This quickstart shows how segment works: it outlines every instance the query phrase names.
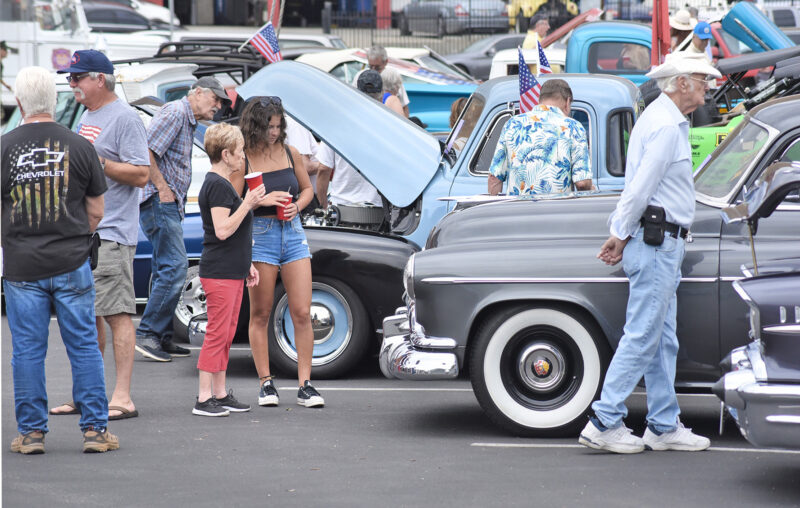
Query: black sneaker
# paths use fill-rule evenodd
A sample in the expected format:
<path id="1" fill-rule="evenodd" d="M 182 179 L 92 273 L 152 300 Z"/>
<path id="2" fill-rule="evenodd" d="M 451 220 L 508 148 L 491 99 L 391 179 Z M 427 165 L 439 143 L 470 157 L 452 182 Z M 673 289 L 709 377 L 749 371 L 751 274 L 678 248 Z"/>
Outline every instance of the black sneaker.
<path id="1" fill-rule="evenodd" d="M 177 345 L 172 342 L 172 340 L 165 340 L 161 345 L 162 351 L 174 357 L 188 357 L 191 355 L 191 351 L 188 349 Z"/>
<path id="2" fill-rule="evenodd" d="M 271 379 L 264 382 L 261 386 L 259 393 L 258 404 L 261 406 L 278 406 L 279 402 L 279 396 L 277 391 Z"/>
<path id="3" fill-rule="evenodd" d="M 212 396 L 204 402 L 197 401 L 192 411 L 193 414 L 197 415 L 214 417 L 229 416 L 230 412 L 228 409 L 220 405 L 218 400 Z"/>
<path id="4" fill-rule="evenodd" d="M 309 380 L 306 380 L 301 388 L 298 389 L 297 404 L 307 407 L 324 407 L 324 400 L 314 387 L 311 385 Z"/>
<path id="5" fill-rule="evenodd" d="M 225 397 L 217 400 L 218 404 L 224 408 L 229 410 L 233 412 L 246 412 L 251 410 L 251 406 L 243 403 L 237 400 L 233 395 L 233 390 L 231 389 Z"/>
<path id="6" fill-rule="evenodd" d="M 136 340 L 135 349 L 145 357 L 162 362 L 170 362 L 172 358 L 171 355 L 163 351 L 160 342 L 152 338 L 144 337 L 137 337 Z"/>

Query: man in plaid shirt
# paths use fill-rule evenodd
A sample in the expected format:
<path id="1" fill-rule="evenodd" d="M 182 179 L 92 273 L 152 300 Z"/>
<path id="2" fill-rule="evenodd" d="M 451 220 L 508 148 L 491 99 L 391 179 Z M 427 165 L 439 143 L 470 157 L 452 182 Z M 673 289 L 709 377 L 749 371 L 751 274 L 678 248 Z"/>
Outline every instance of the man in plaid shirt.
<path id="1" fill-rule="evenodd" d="M 140 207 L 140 227 L 153 246 L 151 292 L 136 335 L 136 350 L 146 357 L 163 362 L 171 361 L 172 356 L 189 356 L 189 350 L 175 345 L 172 341 L 172 318 L 187 271 L 187 257 L 183 239 L 182 223 L 187 192 L 191 182 L 191 153 L 194 133 L 198 120 L 211 120 L 224 102 L 230 102 L 221 84 L 213 77 L 203 77 L 194 84 L 187 97 L 165 104 L 150 123 L 147 134 L 150 153 L 150 169 L 149 180 L 143 191 Z"/>

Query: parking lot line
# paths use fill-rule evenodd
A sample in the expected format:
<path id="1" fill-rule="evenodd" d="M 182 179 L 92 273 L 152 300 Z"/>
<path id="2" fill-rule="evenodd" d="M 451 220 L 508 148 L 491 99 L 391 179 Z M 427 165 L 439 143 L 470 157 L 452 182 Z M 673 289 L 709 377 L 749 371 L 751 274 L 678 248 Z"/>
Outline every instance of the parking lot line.
<path id="1" fill-rule="evenodd" d="M 540 448 L 544 449 L 551 448 L 561 448 L 565 449 L 578 448 L 587 448 L 579 444 L 552 444 L 530 443 L 498 443 L 476 442 L 469 445 L 475 447 L 502 448 Z M 707 449 L 711 451 L 741 453 L 758 453 L 781 454 L 800 454 L 800 451 L 796 450 L 763 449 L 755 448 L 716 447 L 711 447 Z"/>

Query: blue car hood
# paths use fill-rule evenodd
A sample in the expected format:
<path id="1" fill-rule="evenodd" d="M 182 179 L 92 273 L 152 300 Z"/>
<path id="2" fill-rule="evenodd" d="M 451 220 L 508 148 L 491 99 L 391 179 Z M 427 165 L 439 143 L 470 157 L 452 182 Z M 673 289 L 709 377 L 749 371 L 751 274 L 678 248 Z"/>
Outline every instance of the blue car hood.
<path id="1" fill-rule="evenodd" d="M 426 187 L 437 170 L 441 153 L 438 141 L 424 130 L 355 89 L 332 76 L 308 65 L 291 61 L 283 61 L 265 66 L 236 90 L 244 99 L 266 95 L 279 96 L 287 113 L 329 145 L 355 168 L 395 206 L 405 207 L 413 203 Z"/>
<path id="2" fill-rule="evenodd" d="M 792 47 L 796 45 L 770 20 L 752 3 L 744 1 L 736 4 L 722 19 L 721 23 L 724 30 L 743 42 L 755 52 Z M 769 48 L 764 48 L 753 35 L 765 43 Z"/>

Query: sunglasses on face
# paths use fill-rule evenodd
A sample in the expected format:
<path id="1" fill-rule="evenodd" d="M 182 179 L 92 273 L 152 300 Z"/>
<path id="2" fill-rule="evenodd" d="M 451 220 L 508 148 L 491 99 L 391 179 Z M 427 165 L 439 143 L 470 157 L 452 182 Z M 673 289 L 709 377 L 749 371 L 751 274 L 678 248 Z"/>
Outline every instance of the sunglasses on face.
<path id="1" fill-rule="evenodd" d="M 84 72 L 86 73 L 72 74 L 68 75 L 66 78 L 68 83 L 70 83 L 75 82 L 76 83 L 87 77 L 91 73 L 87 72 Z"/>

